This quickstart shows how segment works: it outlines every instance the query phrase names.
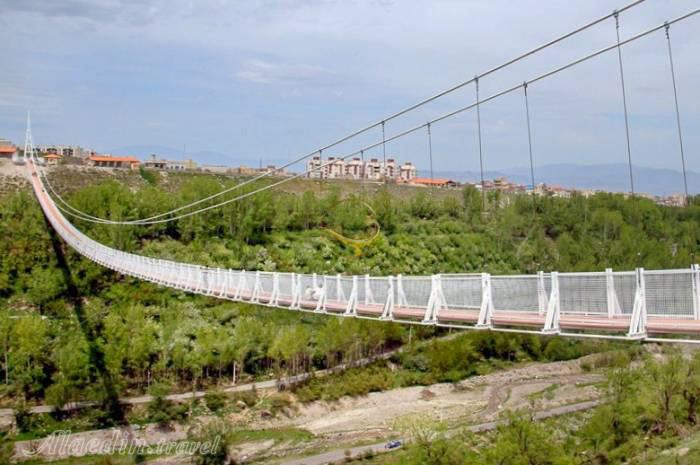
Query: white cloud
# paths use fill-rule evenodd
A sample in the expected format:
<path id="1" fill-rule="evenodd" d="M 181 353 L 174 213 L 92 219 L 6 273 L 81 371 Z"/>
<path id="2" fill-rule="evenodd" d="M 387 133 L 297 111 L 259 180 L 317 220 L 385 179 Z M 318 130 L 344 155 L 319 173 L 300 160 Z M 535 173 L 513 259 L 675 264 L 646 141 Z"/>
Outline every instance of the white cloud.
<path id="1" fill-rule="evenodd" d="M 332 73 L 320 66 L 315 65 L 273 62 L 259 59 L 253 59 L 245 62 L 240 70 L 235 73 L 236 78 L 244 81 L 248 81 L 260 84 L 291 84 L 295 85 L 304 84 L 318 84 L 333 78 Z"/>

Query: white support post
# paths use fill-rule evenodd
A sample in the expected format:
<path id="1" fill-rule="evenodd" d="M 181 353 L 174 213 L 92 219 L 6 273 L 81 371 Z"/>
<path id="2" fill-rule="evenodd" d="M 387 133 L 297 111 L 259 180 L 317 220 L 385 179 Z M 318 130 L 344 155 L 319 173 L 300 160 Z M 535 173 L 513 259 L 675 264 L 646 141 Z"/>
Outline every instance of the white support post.
<path id="1" fill-rule="evenodd" d="M 400 307 L 408 307 L 408 305 L 403 285 L 403 279 L 401 274 L 396 276 L 396 296 L 397 298 L 396 305 Z"/>
<path id="2" fill-rule="evenodd" d="M 260 277 L 260 272 L 258 269 L 255 273 L 254 284 L 251 298 L 251 302 L 258 303 L 261 284 Z"/>
<path id="3" fill-rule="evenodd" d="M 227 269 L 223 270 L 223 274 L 220 292 L 219 293 L 219 297 L 222 298 L 227 298 L 228 296 L 228 288 L 230 284 L 230 274 L 231 270 Z"/>
<path id="4" fill-rule="evenodd" d="M 178 289 L 182 289 L 182 284 L 184 279 L 187 277 L 183 275 L 180 263 L 176 262 L 175 261 L 172 265 L 173 266 L 173 270 L 172 270 L 174 275 L 173 282 L 175 283 L 175 287 Z"/>
<path id="5" fill-rule="evenodd" d="M 293 272 L 290 274 L 291 280 L 291 290 L 292 294 L 291 298 L 291 302 L 289 306 L 290 309 L 294 309 L 297 308 L 297 304 L 299 296 L 297 280 L 297 274 Z"/>
<path id="6" fill-rule="evenodd" d="M 327 312 L 326 311 L 326 305 L 327 295 L 328 283 L 327 276 L 323 274 L 321 293 L 318 300 L 315 311 L 323 313 Z"/>
<path id="7" fill-rule="evenodd" d="M 628 337 L 635 338 L 642 338 L 646 337 L 646 327 L 647 319 L 646 298 L 645 289 L 644 268 L 636 268 L 636 290 L 634 304 L 628 333 Z"/>
<path id="8" fill-rule="evenodd" d="M 374 303 L 374 301 L 371 290 L 370 283 L 370 277 L 367 273 L 367 275 L 365 275 L 365 279 L 364 285 L 365 287 L 364 302 L 365 305 L 372 303 Z"/>
<path id="9" fill-rule="evenodd" d="M 202 266 L 198 266 L 197 269 L 197 289 L 194 291 L 197 293 L 204 293 L 206 289 L 205 282 L 205 268 Z"/>
<path id="10" fill-rule="evenodd" d="M 394 300 L 394 279 L 391 275 L 386 279 L 388 279 L 388 284 L 387 297 L 385 302 L 380 320 L 393 320 Z"/>
<path id="11" fill-rule="evenodd" d="M 492 323 L 491 319 L 494 311 L 492 295 L 491 277 L 489 273 L 481 273 L 482 289 L 482 297 L 480 309 L 476 327 L 481 328 L 492 328 Z"/>
<path id="12" fill-rule="evenodd" d="M 295 286 L 296 292 L 296 300 L 292 308 L 296 309 L 300 309 L 301 307 L 301 301 L 303 296 L 302 279 L 301 275 L 296 275 L 296 282 Z"/>
<path id="13" fill-rule="evenodd" d="M 560 316 L 560 298 L 559 289 L 558 272 L 551 272 L 551 293 L 545 317 L 545 322 L 542 331 L 543 333 L 552 334 L 557 334 L 560 330 L 559 322 Z"/>
<path id="14" fill-rule="evenodd" d="M 356 304 L 357 306 L 358 284 L 358 278 L 355 274 L 352 278 L 352 288 L 350 296 L 347 303 L 346 309 L 344 314 L 347 316 L 357 316 L 357 311 Z"/>
<path id="15" fill-rule="evenodd" d="M 696 320 L 700 319 L 700 265 L 695 264 L 691 266 L 692 273 L 691 277 L 692 281 L 693 301 L 693 313 Z"/>
<path id="16" fill-rule="evenodd" d="M 212 295 L 214 295 L 215 291 L 219 296 L 221 293 L 221 289 L 223 288 L 225 276 L 222 269 L 218 267 L 216 269 L 215 275 L 215 279 L 214 284 L 212 288 Z"/>
<path id="17" fill-rule="evenodd" d="M 336 278 L 336 298 L 338 302 L 344 302 L 346 301 L 346 297 L 342 286 L 341 275 L 337 273 Z"/>
<path id="18" fill-rule="evenodd" d="M 440 275 L 433 275 L 431 278 L 431 294 L 426 308 L 426 312 L 422 322 L 425 324 L 434 324 L 438 322 L 439 312 L 444 306 L 445 299 L 442 290 Z"/>
<path id="19" fill-rule="evenodd" d="M 315 273 L 313 273 L 312 276 L 312 287 L 315 289 L 319 287 L 318 284 L 317 274 Z"/>
<path id="20" fill-rule="evenodd" d="M 189 290 L 190 287 L 193 280 L 192 271 L 191 267 L 183 264 L 178 265 L 182 268 L 180 269 L 185 271 L 185 273 L 186 279 L 181 289 L 185 291 Z"/>
<path id="21" fill-rule="evenodd" d="M 242 291 L 245 286 L 246 288 L 246 272 L 245 270 L 241 270 L 239 274 L 239 277 L 234 296 L 234 300 L 242 300 Z"/>
<path id="22" fill-rule="evenodd" d="M 543 316 L 546 312 L 548 305 L 548 299 L 545 284 L 545 279 L 543 271 L 538 271 L 537 275 L 538 279 L 537 284 L 538 300 L 539 314 Z"/>
<path id="23" fill-rule="evenodd" d="M 280 293 L 279 288 L 279 273 L 274 271 L 273 276 L 273 287 L 270 299 L 268 305 L 273 306 L 278 306 L 279 294 Z"/>
<path id="24" fill-rule="evenodd" d="M 206 278 L 205 282 L 206 286 L 206 294 L 211 296 L 214 292 L 214 288 L 218 274 L 218 268 L 212 273 L 213 270 L 210 268 L 205 268 L 203 271 Z"/>
<path id="25" fill-rule="evenodd" d="M 612 318 L 616 315 L 620 315 L 622 313 L 618 298 L 617 297 L 615 288 L 614 283 L 614 277 L 612 268 L 606 268 L 605 272 L 606 274 L 606 286 L 607 304 L 607 308 L 608 318 Z"/>

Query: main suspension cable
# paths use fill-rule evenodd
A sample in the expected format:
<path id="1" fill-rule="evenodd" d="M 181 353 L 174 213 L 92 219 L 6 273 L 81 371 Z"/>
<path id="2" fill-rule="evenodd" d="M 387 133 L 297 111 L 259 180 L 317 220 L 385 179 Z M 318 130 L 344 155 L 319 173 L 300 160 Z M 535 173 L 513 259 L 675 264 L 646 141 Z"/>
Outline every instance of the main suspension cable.
<path id="1" fill-rule="evenodd" d="M 384 144 L 404 137 L 427 126 L 444 120 L 510 93 L 523 87 L 542 80 L 566 70 L 600 55 L 628 44 L 635 41 L 675 23 L 680 22 L 700 13 L 699 8 L 660 25 L 639 33 L 629 38 L 594 52 L 519 84 L 503 90 L 471 104 L 442 115 L 427 122 L 403 131 L 390 137 L 366 146 L 358 150 L 336 159 L 343 160 L 347 158 L 378 147 Z M 177 220 L 214 209 L 251 196 L 263 191 L 273 188 L 304 176 L 311 172 L 322 169 L 332 162 L 326 162 L 315 168 L 310 169 L 230 199 L 200 209 L 195 211 L 182 214 L 172 218 L 136 223 L 136 225 L 159 224 Z M 103 220 L 99 221 L 93 220 L 85 220 L 92 222 L 106 224 L 125 224 L 125 222 Z M 73 216 L 77 216 L 72 213 L 67 213 Z"/>
<path id="2" fill-rule="evenodd" d="M 392 114 L 374 123 L 355 131 L 308 154 L 299 157 L 283 165 L 275 170 L 270 170 L 229 188 L 177 208 L 147 218 L 111 223 L 129 225 L 146 224 L 150 221 L 168 216 L 214 199 L 241 188 L 258 180 L 272 175 L 276 172 L 281 172 L 287 168 L 301 162 L 315 154 L 334 147 L 354 138 L 380 125 L 384 134 L 386 123 L 462 88 L 472 83 L 476 83 L 481 78 L 488 76 L 580 33 L 620 13 L 636 7 L 646 0 L 636 0 L 611 13 L 600 17 L 552 40 L 530 50 L 514 58 L 477 75 L 473 78 L 459 83 L 453 86 Z M 385 164 L 386 162 L 386 140 L 382 145 Z M 98 220 L 104 219 L 85 214 L 88 217 Z"/>

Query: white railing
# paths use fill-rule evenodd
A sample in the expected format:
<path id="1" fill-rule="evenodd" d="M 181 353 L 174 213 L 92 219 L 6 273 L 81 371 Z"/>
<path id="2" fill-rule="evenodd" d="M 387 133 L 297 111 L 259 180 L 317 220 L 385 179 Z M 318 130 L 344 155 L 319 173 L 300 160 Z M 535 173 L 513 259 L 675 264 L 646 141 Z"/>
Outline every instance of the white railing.
<path id="1" fill-rule="evenodd" d="M 564 334 L 567 329 L 598 332 L 623 332 L 627 337 L 644 338 L 649 333 L 671 332 L 700 334 L 700 267 L 694 265 L 687 269 L 647 271 L 641 268 L 633 271 L 611 271 L 584 273 L 540 273 L 532 275 L 446 274 L 430 276 L 351 276 L 252 271 L 213 268 L 146 257 L 113 249 L 91 239 L 78 230 L 64 217 L 44 190 L 40 177 L 32 176 L 34 189 L 43 210 L 57 233 L 75 250 L 86 257 L 112 270 L 160 285 L 224 299 L 298 310 L 347 316 L 449 326 L 493 328 L 513 328 L 532 327 L 543 332 Z M 656 330 L 654 324 L 662 324 Z"/>

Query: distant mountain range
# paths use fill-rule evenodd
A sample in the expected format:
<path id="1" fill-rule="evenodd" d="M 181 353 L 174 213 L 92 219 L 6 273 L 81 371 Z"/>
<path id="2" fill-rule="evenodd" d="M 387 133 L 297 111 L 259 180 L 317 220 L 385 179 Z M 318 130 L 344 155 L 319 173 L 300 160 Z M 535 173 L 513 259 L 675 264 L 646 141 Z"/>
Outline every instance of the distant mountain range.
<path id="1" fill-rule="evenodd" d="M 588 189 L 597 189 L 616 192 L 628 192 L 630 189 L 628 164 L 605 164 L 587 165 L 565 164 L 552 164 L 535 167 L 535 181 L 569 188 Z M 633 171 L 635 191 L 659 195 L 667 195 L 675 193 L 682 193 L 684 189 L 682 172 L 674 170 L 634 166 Z M 486 171 L 484 175 L 486 179 L 492 179 L 503 176 L 511 181 L 527 185 L 531 184 L 530 170 L 526 167 L 516 167 L 495 171 Z M 452 179 L 463 182 L 478 182 L 480 178 L 479 172 L 465 171 L 435 171 L 434 176 Z M 690 193 L 700 193 L 700 173 L 687 171 L 688 186 Z M 420 176 L 430 175 L 424 170 L 420 170 Z"/>

